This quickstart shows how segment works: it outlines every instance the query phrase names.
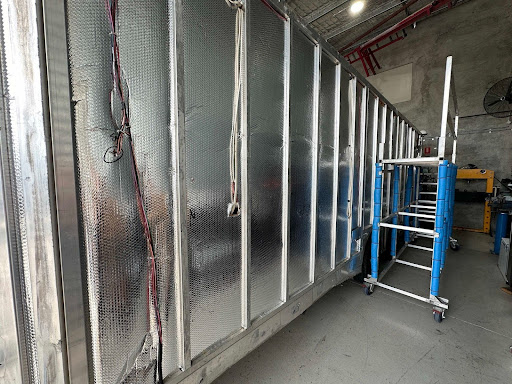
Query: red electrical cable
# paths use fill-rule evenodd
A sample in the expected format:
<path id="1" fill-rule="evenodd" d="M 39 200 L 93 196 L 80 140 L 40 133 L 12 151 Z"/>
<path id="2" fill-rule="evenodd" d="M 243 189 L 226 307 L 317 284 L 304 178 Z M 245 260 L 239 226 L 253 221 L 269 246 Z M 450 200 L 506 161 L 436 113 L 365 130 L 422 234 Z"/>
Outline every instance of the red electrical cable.
<path id="1" fill-rule="evenodd" d="M 109 18 L 111 33 L 112 67 L 113 87 L 112 92 L 116 92 L 121 103 L 121 123 L 114 140 L 115 143 L 113 155 L 119 157 L 122 155 L 122 145 L 125 134 L 129 142 L 130 148 L 132 177 L 136 196 L 138 211 L 141 223 L 143 227 L 149 254 L 148 267 L 148 284 L 147 288 L 148 316 L 148 324 L 150 324 L 150 305 L 152 305 L 155 312 L 157 329 L 160 347 L 163 343 L 162 336 L 162 327 L 158 301 L 157 286 L 157 276 L 154 247 L 149 225 L 143 202 L 143 198 L 139 181 L 139 173 L 136 160 L 134 146 L 130 130 L 130 119 L 126 100 L 122 83 L 119 48 L 117 40 L 116 29 L 116 17 L 118 0 L 105 0 L 105 5 Z"/>
<path id="2" fill-rule="evenodd" d="M 269 9 L 280 19 L 284 21 L 287 21 L 286 17 L 285 17 L 281 14 L 266 0 L 261 0 L 262 3 Z"/>

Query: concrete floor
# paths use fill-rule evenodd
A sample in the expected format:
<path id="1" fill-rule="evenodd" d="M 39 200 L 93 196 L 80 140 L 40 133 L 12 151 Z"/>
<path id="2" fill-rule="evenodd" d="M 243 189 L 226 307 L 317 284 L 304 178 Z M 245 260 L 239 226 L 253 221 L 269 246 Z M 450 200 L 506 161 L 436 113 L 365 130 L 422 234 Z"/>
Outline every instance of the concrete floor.
<path id="1" fill-rule="evenodd" d="M 358 283 L 349 281 L 333 289 L 298 318 L 220 377 L 216 383 L 408 383 L 512 383 L 512 297 L 500 291 L 504 281 L 496 266 L 497 256 L 490 254 L 492 238 L 486 235 L 463 232 L 455 234 L 462 246 L 459 252 L 449 251 L 440 293 L 451 301 L 447 317 L 441 324 L 434 322 L 430 306 L 377 287 L 372 296 L 367 297 Z M 398 264 L 389 272 L 384 281 L 426 295 L 428 288 L 428 272 Z M 412 249 L 403 259 L 428 264 L 428 257 Z"/>

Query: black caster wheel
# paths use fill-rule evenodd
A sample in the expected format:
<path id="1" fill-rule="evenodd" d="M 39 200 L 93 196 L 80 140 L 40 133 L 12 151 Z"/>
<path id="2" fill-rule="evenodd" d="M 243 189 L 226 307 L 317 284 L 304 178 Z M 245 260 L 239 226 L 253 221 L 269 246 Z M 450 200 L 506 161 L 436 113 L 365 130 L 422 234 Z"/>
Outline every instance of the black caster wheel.
<path id="1" fill-rule="evenodd" d="M 365 290 L 365 294 L 369 296 L 370 295 L 373 293 L 373 285 L 367 286 L 369 285 L 365 285 L 364 292 Z"/>
<path id="2" fill-rule="evenodd" d="M 443 317 L 442 313 L 438 312 L 434 312 L 434 320 L 439 323 L 441 323 L 443 319 Z"/>
<path id="3" fill-rule="evenodd" d="M 460 245 L 457 243 L 451 243 L 450 241 L 450 249 L 454 251 L 458 251 L 460 249 Z"/>

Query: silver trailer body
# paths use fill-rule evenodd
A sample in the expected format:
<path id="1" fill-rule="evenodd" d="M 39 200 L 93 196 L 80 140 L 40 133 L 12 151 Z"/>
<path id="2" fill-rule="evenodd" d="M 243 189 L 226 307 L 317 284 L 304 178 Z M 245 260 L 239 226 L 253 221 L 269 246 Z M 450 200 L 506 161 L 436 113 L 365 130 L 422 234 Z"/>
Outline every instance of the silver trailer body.
<path id="1" fill-rule="evenodd" d="M 260 0 L 243 0 L 245 14 L 240 125 L 240 217 L 226 217 L 229 196 L 229 147 L 232 112 L 235 12 L 223 1 L 153 1 L 119 0 L 118 37 L 124 79 L 130 94 L 131 133 L 137 159 L 144 206 L 154 241 L 163 344 L 162 370 L 167 382 L 209 382 L 298 316 L 327 291 L 361 271 L 362 257 L 373 219 L 372 196 L 376 160 L 410 144 L 411 151 L 419 145 L 419 132 L 335 51 L 332 47 L 278 1 L 268 1 L 273 11 Z M 0 267 L 2 317 L 0 335 L 2 342 L 0 377 L 10 383 L 154 383 L 158 344 L 148 290 L 148 248 L 137 209 L 128 151 L 115 163 L 104 162 L 105 151 L 112 145 L 110 40 L 106 9 L 101 0 L 1 0 L 1 85 L 4 97 L 1 112 L 1 164 Z M 389 183 L 386 177 L 383 194 L 389 211 Z"/>

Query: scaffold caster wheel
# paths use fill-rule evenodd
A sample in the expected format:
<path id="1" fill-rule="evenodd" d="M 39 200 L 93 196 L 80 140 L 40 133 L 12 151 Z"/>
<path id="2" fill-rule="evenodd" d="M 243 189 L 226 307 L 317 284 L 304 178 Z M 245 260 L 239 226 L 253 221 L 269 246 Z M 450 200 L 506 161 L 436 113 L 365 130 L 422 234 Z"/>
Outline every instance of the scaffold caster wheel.
<path id="1" fill-rule="evenodd" d="M 450 249 L 452 249 L 454 251 L 458 251 L 460 249 L 460 245 L 457 243 L 450 242 Z"/>
<path id="2" fill-rule="evenodd" d="M 373 285 L 365 285 L 365 294 L 369 296 L 370 295 L 373 293 Z"/>
<path id="3" fill-rule="evenodd" d="M 443 314 L 440 312 L 434 311 L 434 320 L 439 323 L 441 323 L 443 319 Z"/>

